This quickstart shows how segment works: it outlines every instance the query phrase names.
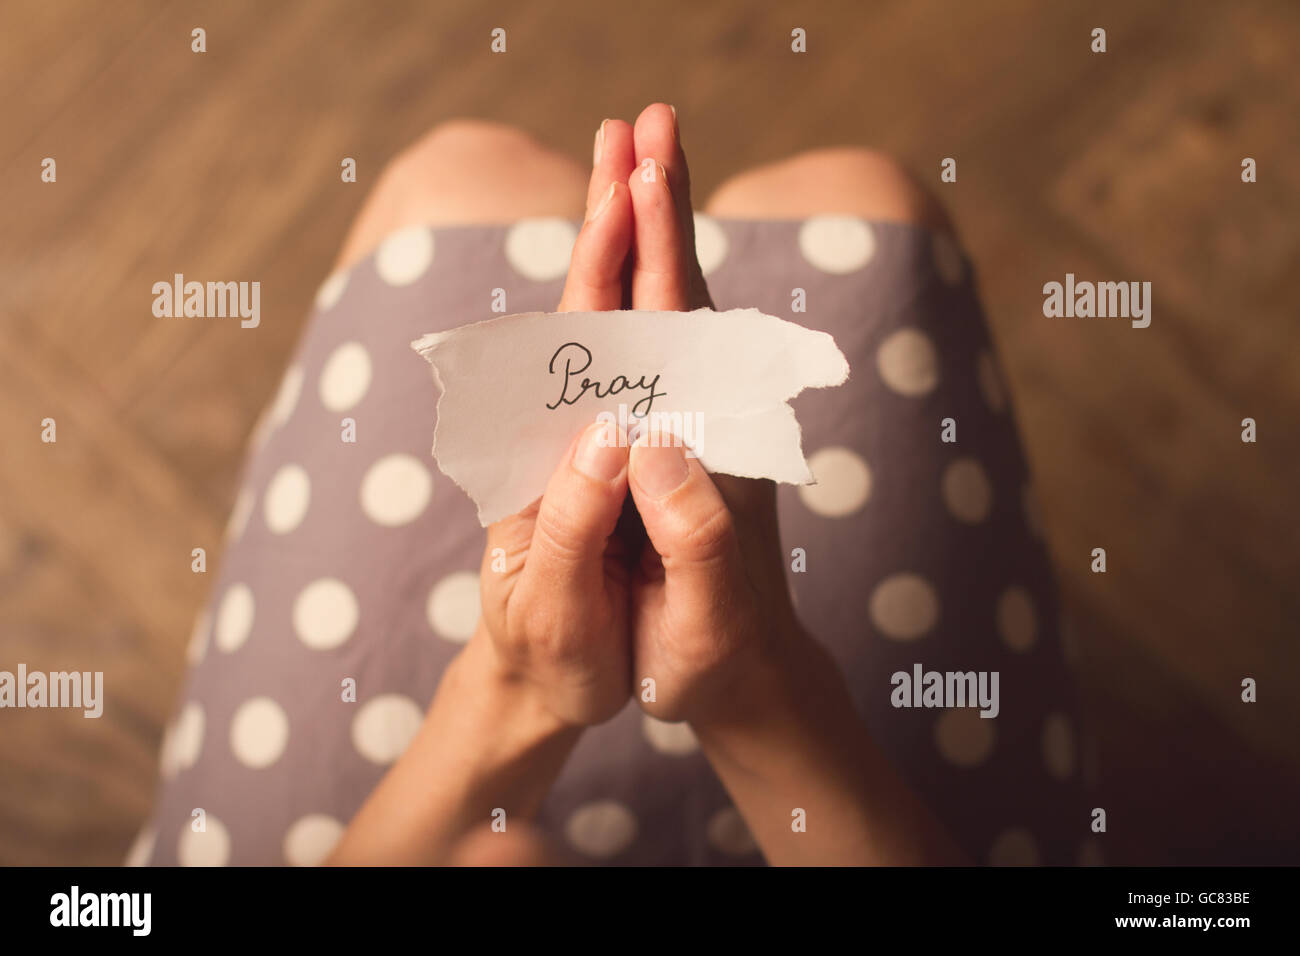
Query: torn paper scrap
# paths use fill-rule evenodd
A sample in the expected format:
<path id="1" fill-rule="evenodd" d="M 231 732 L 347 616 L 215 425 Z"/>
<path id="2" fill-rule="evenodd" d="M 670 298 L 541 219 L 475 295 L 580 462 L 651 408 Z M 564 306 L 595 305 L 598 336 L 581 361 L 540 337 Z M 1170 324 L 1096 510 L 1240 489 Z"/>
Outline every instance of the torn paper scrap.
<path id="1" fill-rule="evenodd" d="M 806 388 L 837 387 L 847 379 L 850 367 L 831 336 L 749 308 L 719 312 L 703 309 L 692 312 L 619 311 L 518 314 L 491 319 L 423 337 L 411 345 L 432 364 L 439 394 L 433 452 L 440 470 L 471 496 L 483 526 L 517 512 L 539 498 L 572 440 L 585 426 L 603 417 L 626 429 L 633 425 L 686 444 L 710 472 L 799 484 L 815 480 L 802 453 L 800 427 L 787 401 Z"/>

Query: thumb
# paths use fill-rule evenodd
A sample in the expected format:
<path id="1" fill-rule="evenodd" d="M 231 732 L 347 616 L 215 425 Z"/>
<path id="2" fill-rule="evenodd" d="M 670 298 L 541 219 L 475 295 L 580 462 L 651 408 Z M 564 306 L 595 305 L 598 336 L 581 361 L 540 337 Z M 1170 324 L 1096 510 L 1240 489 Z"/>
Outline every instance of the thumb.
<path id="1" fill-rule="evenodd" d="M 665 434 L 660 443 L 651 443 L 649 432 L 642 434 L 629 453 L 629 487 L 651 544 L 662 560 L 669 600 L 696 615 L 706 615 L 723 606 L 736 586 L 740 555 L 733 517 L 715 483 L 696 458 L 686 456 L 680 442 Z"/>
<path id="2" fill-rule="evenodd" d="M 628 451 L 615 426 L 605 421 L 588 426 L 577 438 L 551 478 L 539 506 L 521 584 L 537 593 L 547 593 L 581 603 L 602 589 L 605 547 L 619 520 L 626 491 L 626 466 Z"/>

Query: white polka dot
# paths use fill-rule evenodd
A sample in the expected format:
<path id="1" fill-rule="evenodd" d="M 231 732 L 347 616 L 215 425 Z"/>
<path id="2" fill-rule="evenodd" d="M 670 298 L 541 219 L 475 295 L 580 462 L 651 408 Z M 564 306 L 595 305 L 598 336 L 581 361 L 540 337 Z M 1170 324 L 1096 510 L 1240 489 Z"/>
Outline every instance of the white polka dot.
<path id="1" fill-rule="evenodd" d="M 250 488 L 244 486 L 237 496 L 226 526 L 225 535 L 227 542 L 234 542 L 241 537 L 247 525 L 249 518 L 254 510 L 255 498 Z"/>
<path id="2" fill-rule="evenodd" d="M 936 272 L 944 283 L 954 285 L 961 281 L 965 271 L 961 250 L 954 239 L 946 233 L 933 233 L 931 239 L 931 250 Z"/>
<path id="3" fill-rule="evenodd" d="M 232 751 L 241 763 L 255 769 L 265 768 L 276 762 L 283 754 L 287 744 L 289 733 L 289 721 L 284 709 L 269 697 L 256 697 L 245 702 L 237 709 L 231 722 L 230 739 Z"/>
<path id="4" fill-rule="evenodd" d="M 303 369 L 298 365 L 294 365 L 286 370 L 268 415 L 269 427 L 276 428 L 284 425 L 291 417 L 300 396 L 304 378 Z"/>
<path id="5" fill-rule="evenodd" d="M 292 866 L 318 866 L 326 860 L 344 834 L 344 825 L 332 817 L 322 814 L 310 814 L 299 819 L 288 830 L 283 842 L 284 859 Z"/>
<path id="6" fill-rule="evenodd" d="M 876 251 L 875 233 L 865 221 L 854 217 L 829 215 L 810 218 L 801 227 L 798 239 L 802 255 L 813 266 L 825 272 L 836 274 L 846 274 L 864 268 Z"/>
<path id="7" fill-rule="evenodd" d="M 522 220 L 511 227 L 505 239 L 505 256 L 512 267 L 523 276 L 534 281 L 544 281 L 564 276 L 568 270 L 573 246 L 578 232 L 570 221 L 559 218 L 535 218 Z"/>
<path id="8" fill-rule="evenodd" d="M 744 819 L 735 807 L 727 807 L 714 814 L 708 821 L 706 831 L 708 842 L 715 848 L 731 856 L 746 856 L 757 852 L 758 847 Z"/>
<path id="9" fill-rule="evenodd" d="M 892 333 L 883 341 L 877 353 L 877 367 L 882 380 L 894 392 L 909 397 L 917 397 L 927 394 L 935 388 L 939 379 L 937 355 L 929 337 L 916 329 L 904 328 Z"/>
<path id="10" fill-rule="evenodd" d="M 644 715 L 642 722 L 643 734 L 652 747 L 658 752 L 673 756 L 684 756 L 698 751 L 699 747 L 697 738 L 687 722 L 668 722 L 657 719 L 649 715 Z"/>
<path id="11" fill-rule="evenodd" d="M 264 501 L 264 515 L 267 526 L 273 533 L 284 534 L 297 528 L 306 514 L 310 500 L 310 482 L 306 471 L 298 464 L 283 465 L 275 474 L 268 485 Z"/>
<path id="12" fill-rule="evenodd" d="M 887 577 L 877 585 L 870 599 L 870 613 L 873 624 L 883 635 L 894 640 L 909 641 L 921 637 L 932 629 L 938 620 L 940 607 L 937 591 L 925 578 L 913 573 L 899 573 Z"/>
<path id="13" fill-rule="evenodd" d="M 358 342 L 348 342 L 335 349 L 324 365 L 319 382 L 319 392 L 322 403 L 331 411 L 342 412 L 354 407 L 366 394 L 372 378 L 372 364 L 367 350 Z"/>
<path id="14" fill-rule="evenodd" d="M 184 770 L 193 767 L 197 761 L 202 748 L 205 724 L 204 713 L 200 705 L 195 702 L 189 702 L 182 710 L 176 719 L 171 738 L 171 763 L 176 770 Z"/>
<path id="15" fill-rule="evenodd" d="M 463 644 L 471 638 L 478 624 L 481 608 L 479 573 L 467 571 L 459 571 L 446 575 L 431 591 L 426 605 L 427 618 L 433 631 L 443 639 Z"/>
<path id="16" fill-rule="evenodd" d="M 1043 538 L 1043 531 L 1042 513 L 1038 498 L 1031 485 L 1027 484 L 1022 488 L 1022 502 L 1026 526 L 1034 537 Z"/>
<path id="17" fill-rule="evenodd" d="M 1016 827 L 1003 831 L 994 841 L 989 851 L 988 858 L 989 864 L 993 866 L 1039 866 L 1039 853 L 1036 841 L 1027 829 Z"/>
<path id="18" fill-rule="evenodd" d="M 725 261 L 728 251 L 728 240 L 725 232 L 721 226 L 713 217 L 699 213 L 694 213 L 694 223 L 697 259 L 702 273 L 706 278 L 711 274 Z"/>
<path id="19" fill-rule="evenodd" d="M 210 813 L 206 813 L 204 819 L 204 830 L 196 833 L 192 828 L 199 818 L 193 817 L 183 826 L 177 849 L 178 860 L 181 866 L 191 867 L 212 866 L 225 866 L 229 861 L 231 850 L 231 842 L 228 830 L 223 823 Z"/>
<path id="20" fill-rule="evenodd" d="M 988 517 L 992 504 L 992 487 L 982 466 L 972 458 L 962 458 L 954 461 L 946 468 L 942 480 L 942 496 L 949 511 L 957 520 L 972 524 L 980 523 Z"/>
<path id="21" fill-rule="evenodd" d="M 1070 722 L 1063 714 L 1050 714 L 1044 721 L 1042 736 L 1043 755 L 1046 767 L 1051 776 L 1061 780 L 1067 779 L 1073 774 L 1075 765 L 1075 754 L 1074 737 Z"/>
<path id="22" fill-rule="evenodd" d="M 414 520 L 426 507 L 432 493 L 432 479 L 427 468 L 418 460 L 409 454 L 395 453 L 382 458 L 369 468 L 363 479 L 360 494 L 363 512 L 373 521 L 383 526 L 398 526 Z"/>
<path id="23" fill-rule="evenodd" d="M 799 486 L 798 493 L 805 506 L 814 513 L 827 517 L 842 517 L 858 511 L 869 498 L 872 485 L 871 471 L 859 454 L 847 448 L 833 446 L 817 450 L 808 460 L 817 484 Z"/>
<path id="24" fill-rule="evenodd" d="M 1037 635 L 1037 616 L 1034 603 L 1027 590 L 1020 586 L 1012 586 L 1005 590 L 999 598 L 996 612 L 997 628 L 1002 641 L 1013 650 L 1024 652 L 1034 645 Z"/>
<path id="25" fill-rule="evenodd" d="M 984 400 L 991 410 L 998 414 L 1006 410 L 1006 399 L 1005 392 L 997 365 L 991 352 L 987 350 L 982 350 L 977 359 L 977 383 Z"/>
<path id="26" fill-rule="evenodd" d="M 405 751 L 422 723 L 424 714 L 411 698 L 398 694 L 383 694 L 363 704 L 352 721 L 351 734 L 353 745 L 363 757 L 377 764 L 383 765 L 391 763 Z"/>
<path id="27" fill-rule="evenodd" d="M 575 810 L 566 823 L 565 832 L 570 844 L 586 855 L 599 858 L 613 857 L 628 847 L 636 837 L 637 825 L 635 817 L 627 807 L 615 801 L 600 801 L 586 804 Z"/>
<path id="28" fill-rule="evenodd" d="M 1105 865 L 1104 855 L 1099 841 L 1095 838 L 1087 838 L 1080 846 L 1078 856 L 1078 865 L 1082 867 L 1099 867 Z"/>
<path id="29" fill-rule="evenodd" d="M 340 271 L 326 278 L 319 287 L 315 299 L 315 304 L 318 310 L 322 312 L 327 311 L 337 304 L 341 298 L 348 284 L 350 274 L 346 271 Z"/>
<path id="30" fill-rule="evenodd" d="M 382 242 L 376 253 L 375 266 L 380 277 L 388 284 L 394 286 L 406 286 L 417 280 L 428 268 L 434 257 L 434 239 L 432 231 L 424 225 L 414 225 L 392 234 Z"/>
<path id="31" fill-rule="evenodd" d="M 238 582 L 227 589 L 217 610 L 215 633 L 215 641 L 218 649 L 227 653 L 235 651 L 243 645 L 250 635 L 254 617 L 254 600 L 250 587 Z"/>
<path id="32" fill-rule="evenodd" d="M 211 618 L 208 610 L 202 610 L 197 617 L 186 650 L 186 657 L 191 666 L 195 666 L 203 660 L 210 642 L 211 630 Z"/>
<path id="33" fill-rule="evenodd" d="M 995 735 L 994 727 L 995 719 L 981 717 L 978 708 L 960 707 L 945 711 L 935 723 L 936 744 L 940 753 L 947 761 L 956 766 L 966 768 L 975 766 L 986 760 L 993 748 Z"/>
<path id="34" fill-rule="evenodd" d="M 295 600 L 293 611 L 294 628 L 300 640 L 307 646 L 316 650 L 328 650 L 343 644 L 354 633 L 359 617 L 358 603 L 350 588 L 340 580 L 333 578 L 321 578 L 304 587 Z"/>
<path id="35" fill-rule="evenodd" d="M 123 865 L 127 867 L 141 867 L 148 866 L 156 844 L 157 832 L 154 827 L 147 825 L 141 829 L 128 852 Z"/>

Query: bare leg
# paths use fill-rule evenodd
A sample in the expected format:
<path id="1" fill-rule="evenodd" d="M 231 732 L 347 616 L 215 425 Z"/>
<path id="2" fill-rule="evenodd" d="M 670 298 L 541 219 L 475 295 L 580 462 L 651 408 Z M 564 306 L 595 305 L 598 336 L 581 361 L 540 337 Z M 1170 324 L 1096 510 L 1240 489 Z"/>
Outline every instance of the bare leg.
<path id="1" fill-rule="evenodd" d="M 723 182 L 710 198 L 704 210 L 714 216 L 739 219 L 797 219 L 819 214 L 836 213 L 854 215 L 872 220 L 914 223 L 950 233 L 951 227 L 942 207 L 897 161 L 882 153 L 858 147 L 840 147 L 807 151 L 773 163 L 746 170 Z"/>
<path id="2" fill-rule="evenodd" d="M 582 219 L 590 172 L 568 157 L 543 145 L 524 132 L 502 124 L 475 120 L 452 120 L 440 124 L 389 162 L 351 227 L 341 249 L 336 269 L 346 268 L 369 254 L 385 236 L 413 224 L 439 225 L 505 223 L 528 217 L 553 216 Z"/>

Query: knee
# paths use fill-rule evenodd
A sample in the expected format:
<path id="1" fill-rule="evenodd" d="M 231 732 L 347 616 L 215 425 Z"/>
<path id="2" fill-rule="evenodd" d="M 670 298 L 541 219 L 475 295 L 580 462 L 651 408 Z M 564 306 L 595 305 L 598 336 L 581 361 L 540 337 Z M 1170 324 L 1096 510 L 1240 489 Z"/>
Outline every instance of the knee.
<path id="1" fill-rule="evenodd" d="M 844 195 L 847 203 L 860 207 L 861 211 L 853 209 L 845 210 L 884 219 L 947 227 L 947 217 L 940 202 L 893 156 L 882 151 L 858 147 L 844 147 L 810 151 L 794 157 L 790 160 L 794 175 L 808 182 L 825 184 L 830 195 Z"/>
<path id="2" fill-rule="evenodd" d="M 744 218 L 799 218 L 821 214 L 848 214 L 870 219 L 913 223 L 949 232 L 952 227 L 940 202 L 909 173 L 898 160 L 881 151 L 858 147 L 836 147 L 812 150 L 739 174 L 721 185 L 710 200 L 706 211 L 718 216 Z"/>
<path id="3" fill-rule="evenodd" d="M 381 173 L 380 181 L 390 185 L 409 185 L 441 179 L 450 172 L 473 168 L 474 162 L 505 155 L 519 155 L 539 151 L 543 148 L 528 133 L 506 124 L 471 118 L 457 118 L 440 122 L 390 159 Z"/>
<path id="4" fill-rule="evenodd" d="M 587 176 L 573 160 L 542 145 L 526 132 L 504 124 L 476 119 L 454 119 L 440 123 L 397 154 L 385 165 L 346 239 L 336 267 L 348 266 L 372 250 L 383 237 L 408 225 L 422 224 L 435 225 L 498 223 L 536 216 L 582 217 Z"/>

